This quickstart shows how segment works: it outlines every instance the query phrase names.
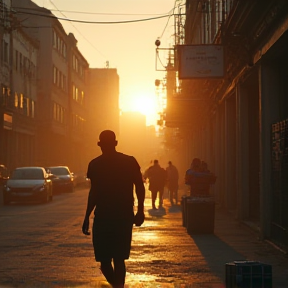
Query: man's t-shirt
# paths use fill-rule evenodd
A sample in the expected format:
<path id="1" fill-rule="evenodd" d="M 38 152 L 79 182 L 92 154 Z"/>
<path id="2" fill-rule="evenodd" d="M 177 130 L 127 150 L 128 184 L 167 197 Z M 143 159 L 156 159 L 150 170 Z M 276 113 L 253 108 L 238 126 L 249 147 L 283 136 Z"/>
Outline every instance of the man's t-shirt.
<path id="1" fill-rule="evenodd" d="M 111 155 L 102 155 L 94 159 L 89 163 L 87 176 L 91 181 L 91 193 L 95 198 L 96 208 L 94 212 L 96 216 L 107 218 L 116 217 L 124 218 L 129 217 L 133 211 L 134 202 L 133 191 L 134 184 L 143 186 L 139 193 L 144 194 L 139 196 L 144 198 L 145 191 L 139 164 L 133 156 L 129 156 L 119 152 L 116 152 Z"/>

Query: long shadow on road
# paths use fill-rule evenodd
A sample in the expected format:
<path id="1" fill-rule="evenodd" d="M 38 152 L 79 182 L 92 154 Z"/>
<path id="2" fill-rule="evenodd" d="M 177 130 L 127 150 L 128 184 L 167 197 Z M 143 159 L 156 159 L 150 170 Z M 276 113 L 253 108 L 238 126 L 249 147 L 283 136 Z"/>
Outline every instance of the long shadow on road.
<path id="1" fill-rule="evenodd" d="M 242 255 L 235 250 L 226 243 L 213 234 L 196 234 L 194 235 L 190 235 L 201 252 L 207 263 L 211 271 L 221 279 L 224 284 L 225 282 L 225 263 L 241 260 L 246 260 L 243 255 Z"/>

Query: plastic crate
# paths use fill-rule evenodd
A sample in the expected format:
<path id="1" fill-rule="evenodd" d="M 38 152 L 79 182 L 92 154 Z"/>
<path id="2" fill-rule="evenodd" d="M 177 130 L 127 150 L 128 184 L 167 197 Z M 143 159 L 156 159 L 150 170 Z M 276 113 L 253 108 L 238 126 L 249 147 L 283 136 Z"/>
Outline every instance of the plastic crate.
<path id="1" fill-rule="evenodd" d="M 272 288 L 272 266 L 267 264 L 262 263 L 255 261 L 235 261 L 230 263 L 226 263 L 225 267 L 226 273 L 226 288 Z"/>

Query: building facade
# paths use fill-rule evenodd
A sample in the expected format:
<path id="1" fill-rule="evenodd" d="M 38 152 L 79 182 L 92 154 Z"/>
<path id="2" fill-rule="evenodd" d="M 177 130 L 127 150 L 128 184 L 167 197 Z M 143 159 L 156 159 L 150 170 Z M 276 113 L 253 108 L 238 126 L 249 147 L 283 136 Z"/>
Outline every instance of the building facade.
<path id="1" fill-rule="evenodd" d="M 38 113 L 36 153 L 34 164 L 42 166 L 65 165 L 69 166 L 71 170 L 77 172 L 86 169 L 87 163 L 87 157 L 85 157 L 85 135 L 87 119 L 87 103 L 86 99 L 87 79 L 87 72 L 89 65 L 87 61 L 77 47 L 77 41 L 72 33 L 67 35 L 62 25 L 49 10 L 38 6 L 30 0 L 19 1 L 15 0 L 13 4 L 18 12 L 16 17 L 21 23 L 25 32 L 33 39 L 39 42 L 37 90 L 38 103 L 37 108 Z M 28 8 L 29 15 L 26 14 Z"/>
<path id="2" fill-rule="evenodd" d="M 224 76 L 218 78 L 180 79 L 179 93 L 174 93 L 172 100 L 182 99 L 188 105 L 176 107 L 186 115 L 185 121 L 176 123 L 180 130 L 185 131 L 187 168 L 194 157 L 198 157 L 206 161 L 211 169 L 218 177 L 213 191 L 218 204 L 230 211 L 240 220 L 245 221 L 256 229 L 262 239 L 268 239 L 287 251 L 288 245 L 288 219 L 285 210 L 288 204 L 287 138 L 288 99 L 287 95 L 288 57 L 286 51 L 288 36 L 288 1 L 254 1 L 220 0 L 190 1 L 186 0 L 185 45 L 218 45 L 224 48 Z"/>
<path id="3" fill-rule="evenodd" d="M 0 27 L 5 29 L 2 35 L 1 74 L 1 104 L 0 113 L 1 117 L 0 124 L 0 162 L 12 169 L 18 166 L 32 165 L 35 161 L 35 155 L 37 123 L 36 115 L 37 111 L 36 106 L 38 102 L 37 95 L 37 69 L 38 53 L 39 47 L 38 42 L 34 40 L 20 28 L 14 29 L 17 22 L 11 13 L 11 7 L 7 2 L 0 5 L 5 5 L 3 18 L 8 17 L 4 22 L 6 24 Z"/>
<path id="4" fill-rule="evenodd" d="M 1 52 L 0 135 L 0 163 L 11 169 L 21 166 L 42 166 L 67 165 L 71 171 L 81 175 L 86 173 L 88 162 L 100 152 L 97 146 L 98 137 L 101 130 L 106 129 L 113 129 L 119 136 L 119 77 L 116 69 L 89 69 L 89 64 L 78 48 L 75 36 L 71 33 L 67 35 L 62 25 L 50 10 L 40 7 L 30 0 L 14 0 L 11 8 L 11 1 L 1 1 L 0 19 L 2 23 L 0 31 L 2 41 Z"/>
<path id="5" fill-rule="evenodd" d="M 8 104 L 11 94 L 11 79 L 10 56 L 10 48 L 11 36 L 10 32 L 11 24 L 10 17 L 11 5 L 11 1 L 6 0 L 0 1 L 0 19 L 1 23 L 0 28 L 0 34 L 1 40 L 0 51 L 1 55 L 0 60 L 0 79 L 1 83 L 0 100 L 0 140 L 5 138 L 4 134 L 8 133 L 8 130 L 12 130 L 12 115 L 11 111 L 8 111 Z M 0 143 L 0 160 L 1 164 L 7 165 L 9 160 L 5 152 L 5 148 L 9 145 L 8 141 L 1 140 Z"/>
<path id="6" fill-rule="evenodd" d="M 89 109 L 89 95 L 88 78 L 89 64 L 77 47 L 77 41 L 73 34 L 70 32 L 67 38 L 68 50 L 68 118 L 69 124 L 68 137 L 69 149 L 72 149 L 69 153 L 70 157 L 67 163 L 70 167 L 74 167 L 74 172 L 79 173 L 86 173 L 87 165 L 90 156 L 87 150 L 89 139 L 89 115 L 87 114 Z M 79 157 L 79 152 L 81 153 L 81 157 Z"/>

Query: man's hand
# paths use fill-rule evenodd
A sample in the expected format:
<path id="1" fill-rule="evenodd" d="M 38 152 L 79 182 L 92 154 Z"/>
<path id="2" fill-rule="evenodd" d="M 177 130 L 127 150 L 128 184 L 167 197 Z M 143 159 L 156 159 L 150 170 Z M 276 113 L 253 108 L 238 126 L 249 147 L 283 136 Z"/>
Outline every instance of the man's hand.
<path id="1" fill-rule="evenodd" d="M 140 226 L 143 224 L 145 217 L 144 211 L 142 210 L 140 211 L 138 211 L 135 216 L 134 219 L 134 221 L 135 225 L 139 227 Z"/>
<path id="2" fill-rule="evenodd" d="M 83 222 L 82 229 L 83 234 L 86 235 L 90 235 L 89 228 L 89 217 L 86 218 L 86 216 Z"/>

